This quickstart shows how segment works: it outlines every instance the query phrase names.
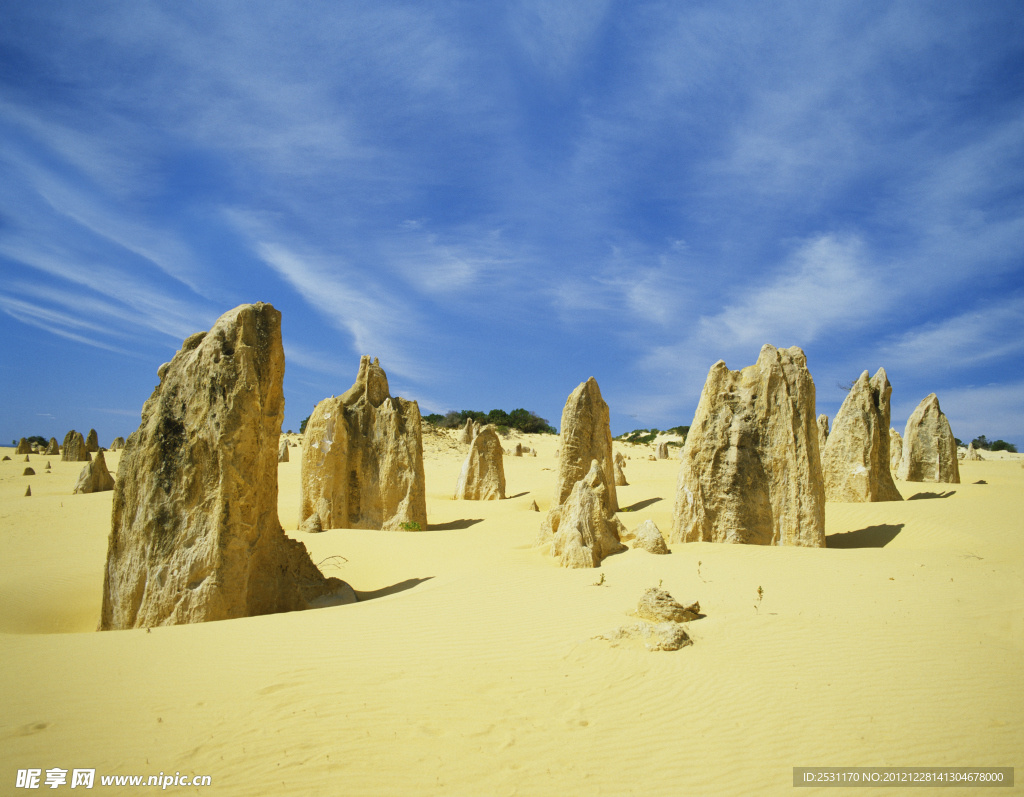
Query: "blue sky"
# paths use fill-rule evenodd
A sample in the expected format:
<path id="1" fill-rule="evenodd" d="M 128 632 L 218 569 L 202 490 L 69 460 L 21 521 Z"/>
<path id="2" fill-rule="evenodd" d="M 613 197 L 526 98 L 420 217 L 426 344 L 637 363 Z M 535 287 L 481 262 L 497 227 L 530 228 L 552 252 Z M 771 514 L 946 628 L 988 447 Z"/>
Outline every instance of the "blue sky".
<path id="1" fill-rule="evenodd" d="M 102 442 L 134 430 L 158 370 L 185 338 L 239 303 L 267 300 L 281 310 L 287 362 L 285 429 L 296 429 L 317 401 L 352 385 L 360 353 L 379 357 L 395 394 L 419 400 L 421 411 L 528 407 L 558 425 L 563 402 L 576 384 L 594 375 L 611 407 L 613 432 L 690 423 L 708 368 L 719 358 L 735 369 L 754 363 L 762 344 L 803 347 L 818 390 L 818 411 L 834 416 L 845 394 L 837 385 L 884 365 L 893 385 L 893 422 L 898 430 L 923 396 L 936 392 L 958 438 L 985 434 L 1024 444 L 1024 20 L 1019 2 L 540 2 L 12 2 L 0 1 L 0 439 L 97 428 Z"/>

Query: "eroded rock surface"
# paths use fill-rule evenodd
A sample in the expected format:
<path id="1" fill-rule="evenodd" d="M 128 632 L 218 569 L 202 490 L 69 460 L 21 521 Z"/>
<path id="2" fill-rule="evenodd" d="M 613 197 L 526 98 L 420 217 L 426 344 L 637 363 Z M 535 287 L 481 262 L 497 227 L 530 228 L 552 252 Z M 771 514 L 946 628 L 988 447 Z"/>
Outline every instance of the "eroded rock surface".
<path id="1" fill-rule="evenodd" d="M 635 549 L 642 549 L 654 554 L 665 555 L 671 553 L 660 531 L 652 519 L 647 519 L 634 530 L 633 535 L 635 539 L 632 547 Z"/>
<path id="2" fill-rule="evenodd" d="M 302 477 L 300 513 L 303 523 L 314 511 L 319 512 L 322 528 L 359 528 L 401 530 L 425 530 L 427 526 L 421 419 L 417 402 L 390 396 L 387 377 L 378 360 L 362 356 L 355 384 L 344 395 L 325 399 L 316 406 L 307 424 L 302 454 Z"/>
<path id="3" fill-rule="evenodd" d="M 903 442 L 902 438 L 894 428 L 890 427 L 889 431 L 890 445 L 890 470 L 894 472 L 898 469 L 899 463 L 902 457 Z"/>
<path id="4" fill-rule="evenodd" d="M 676 601 L 666 590 L 655 587 L 647 589 L 637 605 L 637 617 L 654 622 L 687 622 L 697 619 L 700 615 L 699 601 L 685 607 Z"/>
<path id="5" fill-rule="evenodd" d="M 280 463 L 289 462 L 290 458 L 288 441 L 286 439 L 282 438 L 279 443 L 278 448 L 278 462 Z"/>
<path id="6" fill-rule="evenodd" d="M 892 389 L 884 368 L 880 368 L 872 378 L 865 370 L 853 385 L 836 416 L 821 457 L 826 500 L 840 502 L 868 502 L 901 501 L 902 497 L 893 481 L 890 466 L 890 398 Z"/>
<path id="7" fill-rule="evenodd" d="M 99 450 L 98 437 L 97 433 L 95 429 L 91 429 L 85 439 L 86 450 L 91 453 L 97 452 Z"/>
<path id="8" fill-rule="evenodd" d="M 54 456 L 59 455 L 60 451 L 58 442 L 57 442 L 56 438 L 51 437 L 47 446 L 45 450 L 44 454 L 50 456 Z"/>
<path id="9" fill-rule="evenodd" d="M 86 494 L 114 490 L 115 482 L 106 465 L 103 451 L 97 451 L 95 457 L 81 471 L 73 490 L 73 494 Z"/>
<path id="10" fill-rule="evenodd" d="M 669 458 L 668 445 L 666 441 L 663 441 L 657 444 L 655 452 L 655 458 L 660 460 Z"/>
<path id="11" fill-rule="evenodd" d="M 505 479 L 503 463 L 503 452 L 499 436 L 492 425 L 487 425 L 472 441 L 457 482 L 454 499 L 473 500 L 496 500 L 505 498 Z"/>
<path id="12" fill-rule="evenodd" d="M 800 348 L 780 349 L 767 345 L 762 348 L 757 363 L 740 371 L 730 371 L 722 360 L 711 367 L 684 448 L 679 472 L 671 542 L 720 542 L 793 545 L 824 548 L 824 495 L 815 412 L 815 387 Z"/>
<path id="13" fill-rule="evenodd" d="M 618 509 L 615 482 L 613 450 L 609 421 L 609 409 L 602 397 L 596 380 L 592 376 L 570 394 L 564 407 L 561 419 L 561 443 L 558 450 L 559 465 L 552 504 L 541 528 L 540 543 L 547 542 L 556 531 L 561 507 L 577 483 L 586 478 L 595 460 L 602 473 L 604 489 L 601 494 L 607 514 L 611 517 Z"/>
<path id="14" fill-rule="evenodd" d="M 61 457 L 62 461 L 80 462 L 90 461 L 90 457 L 86 445 L 85 441 L 81 434 L 74 430 L 70 430 L 65 437 L 61 453 Z"/>
<path id="15" fill-rule="evenodd" d="M 906 481 L 917 482 L 960 483 L 956 443 L 947 419 L 942 412 L 936 395 L 932 393 L 921 401 L 908 420 L 903 438 L 903 452 L 896 478 Z"/>
<path id="16" fill-rule="evenodd" d="M 823 414 L 819 414 L 817 417 L 818 437 L 819 443 L 819 451 L 823 453 L 829 434 L 829 419 L 827 415 Z"/>
<path id="17" fill-rule="evenodd" d="M 115 485 L 100 630 L 230 619 L 355 601 L 355 594 L 345 582 L 324 577 L 310 559 L 303 545 L 285 536 L 278 519 L 277 447 L 284 410 L 282 386 L 284 363 L 279 314 L 270 304 L 243 305 L 221 316 L 209 332 L 190 335 L 172 361 L 159 368 L 160 383 L 143 407 L 140 427 L 131 436 L 121 461 L 122 478 Z"/>
<path id="18" fill-rule="evenodd" d="M 604 472 L 596 460 L 592 460 L 591 467 L 587 474 L 575 484 L 556 514 L 547 516 L 554 523 L 551 553 L 564 567 L 577 568 L 597 567 L 605 557 L 626 549 L 620 540 L 621 523 L 607 509 L 607 487 Z M 542 538 L 546 534 L 542 528 Z"/>
<path id="19" fill-rule="evenodd" d="M 17 448 L 15 452 L 16 455 L 25 455 L 31 453 L 31 446 L 26 437 L 22 437 L 19 442 Z"/>

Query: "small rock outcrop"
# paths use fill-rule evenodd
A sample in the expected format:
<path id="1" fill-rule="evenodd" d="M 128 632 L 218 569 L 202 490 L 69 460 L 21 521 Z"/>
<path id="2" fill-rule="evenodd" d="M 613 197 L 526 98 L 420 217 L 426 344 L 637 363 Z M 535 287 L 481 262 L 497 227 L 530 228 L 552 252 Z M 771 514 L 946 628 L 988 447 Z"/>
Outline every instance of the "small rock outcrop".
<path id="1" fill-rule="evenodd" d="M 697 619 L 700 615 L 699 601 L 685 607 L 680 604 L 665 590 L 656 587 L 647 589 L 637 605 L 637 617 L 654 622 L 687 622 Z"/>
<path id="2" fill-rule="evenodd" d="M 631 642 L 642 642 L 649 651 L 674 651 L 693 644 L 682 624 L 673 622 L 657 623 L 641 622 L 628 626 L 623 626 L 597 638 L 611 642 L 613 647 L 622 641 Z"/>
<path id="3" fill-rule="evenodd" d="M 44 452 L 45 455 L 50 456 L 54 456 L 59 455 L 60 451 L 58 442 L 57 442 L 56 438 L 51 437 L 47 446 Z"/>
<path id="4" fill-rule="evenodd" d="M 554 518 L 554 523 L 551 553 L 563 567 L 576 568 L 586 568 L 597 567 L 605 557 L 626 549 L 620 540 L 621 522 L 607 510 L 607 487 L 604 472 L 597 460 L 592 460 L 591 467 L 586 476 L 575 484 L 556 515 L 549 514 L 549 519 Z"/>
<path id="5" fill-rule="evenodd" d="M 884 368 L 880 368 L 872 378 L 865 370 L 853 385 L 835 418 L 824 449 L 821 453 L 822 475 L 824 480 L 826 500 L 840 502 L 878 502 L 903 500 L 893 481 L 890 468 L 890 398 L 892 390 Z"/>
<path id="6" fill-rule="evenodd" d="M 614 468 L 614 484 L 617 486 L 628 486 L 628 482 L 624 473 L 624 469 L 626 462 L 622 454 L 617 452 L 615 455 Z"/>
<path id="7" fill-rule="evenodd" d="M 119 436 L 115 438 L 112 442 L 110 449 L 112 451 L 118 451 L 124 449 L 125 445 L 125 439 Z"/>
<path id="8" fill-rule="evenodd" d="M 505 498 L 505 479 L 502 446 L 497 433 L 492 425 L 488 425 L 472 440 L 457 483 L 454 498 L 464 500 L 496 500 Z"/>
<path id="9" fill-rule="evenodd" d="M 819 414 L 817 417 L 818 437 L 819 443 L 819 451 L 823 452 L 829 436 L 829 419 L 827 415 L 823 414 Z"/>
<path id="10" fill-rule="evenodd" d="M 467 444 L 471 443 L 474 435 L 474 424 L 473 419 L 467 418 L 464 428 L 460 431 L 459 438 L 459 442 L 463 444 Z"/>
<path id="11" fill-rule="evenodd" d="M 632 547 L 635 549 L 642 549 L 654 554 L 664 555 L 671 553 L 660 531 L 652 519 L 647 519 L 634 530 L 633 535 L 635 539 Z"/>
<path id="12" fill-rule="evenodd" d="M 982 459 L 978 451 L 974 446 L 973 441 L 968 445 L 967 451 L 964 457 L 965 461 L 981 461 Z"/>
<path id="13" fill-rule="evenodd" d="M 323 529 L 354 528 L 402 530 L 427 528 L 421 417 L 417 402 L 390 396 L 387 376 L 377 360 L 362 356 L 355 383 L 344 395 L 324 399 L 317 405 L 307 423 L 302 453 L 300 518 L 304 521 L 318 511 Z"/>
<path id="14" fill-rule="evenodd" d="M 24 497 L 29 497 L 32 495 L 31 491 L 31 487 L 30 485 L 26 487 L 26 491 L 24 495 Z"/>
<path id="15" fill-rule="evenodd" d="M 52 468 L 48 460 L 45 465 L 45 470 L 49 470 Z"/>
<path id="16" fill-rule="evenodd" d="M 34 469 L 30 467 L 26 467 L 23 471 L 23 476 L 26 476 L 35 475 L 35 473 Z"/>
<path id="17" fill-rule="evenodd" d="M 665 459 L 669 458 L 667 441 L 663 441 L 657 444 L 655 452 L 655 458 L 659 460 Z"/>
<path id="18" fill-rule="evenodd" d="M 81 434 L 74 430 L 70 430 L 64 438 L 61 455 L 62 461 L 79 462 L 89 461 L 90 457 L 86 445 L 85 441 Z"/>
<path id="19" fill-rule="evenodd" d="M 7 455 L 4 455 L 0 461 L 10 461 L 11 459 L 11 457 Z"/>
<path id="20" fill-rule="evenodd" d="M 86 450 L 91 453 L 97 452 L 99 449 L 97 433 L 95 429 L 91 429 L 85 439 Z"/>
<path id="21" fill-rule="evenodd" d="M 540 512 L 539 507 L 534 499 L 529 506 L 528 509 L 533 510 L 531 511 Z"/>
<path id="22" fill-rule="evenodd" d="M 517 443 L 511 451 L 511 455 L 517 457 L 523 457 L 523 448 L 521 444 Z"/>
<path id="23" fill-rule="evenodd" d="M 921 401 L 908 420 L 903 437 L 903 452 L 896 478 L 912 482 L 960 483 L 956 443 L 946 417 L 942 412 L 936 395 L 932 393 Z"/>
<path id="24" fill-rule="evenodd" d="M 98 451 L 92 461 L 85 466 L 80 473 L 73 490 L 73 494 L 86 494 L 114 490 L 115 482 L 106 465 L 103 451 Z"/>
<path id="25" fill-rule="evenodd" d="M 278 463 L 289 462 L 290 458 L 289 452 L 289 448 L 287 440 L 282 438 L 279 443 L 278 448 Z"/>
<path id="26" fill-rule="evenodd" d="M 345 582 L 322 576 L 302 544 L 285 536 L 278 519 L 277 447 L 284 410 L 283 382 L 284 362 L 279 312 L 266 303 L 239 306 L 220 317 L 209 332 L 190 335 L 174 358 L 159 369 L 160 383 L 143 406 L 140 427 L 131 436 L 121 461 L 121 472 L 131 475 L 116 482 L 100 624 L 101 630 L 212 621 L 354 602 L 355 594 Z"/>
<path id="27" fill-rule="evenodd" d="M 26 437 L 22 437 L 19 442 L 15 454 L 18 455 L 26 455 L 31 453 L 31 446 Z"/>
<path id="28" fill-rule="evenodd" d="M 559 448 L 559 464 L 552 504 L 541 528 L 540 543 L 548 541 L 558 528 L 561 507 L 578 482 L 587 477 L 593 462 L 597 462 L 602 472 L 604 489 L 601 496 L 607 513 L 610 517 L 619 510 L 615 490 L 614 462 L 609 420 L 609 409 L 602 397 L 596 380 L 591 376 L 586 382 L 580 384 L 568 397 L 561 418 L 561 444 Z"/>
<path id="29" fill-rule="evenodd" d="M 730 371 L 722 360 L 711 367 L 683 450 L 676 495 L 671 542 L 720 542 L 824 547 L 824 495 L 815 411 L 815 387 L 800 348 L 780 349 L 767 345 L 762 348 L 757 363 L 740 371 Z"/>
<path id="30" fill-rule="evenodd" d="M 890 470 L 894 473 L 898 468 L 902 456 L 903 443 L 902 438 L 894 428 L 890 427 L 889 433 L 890 443 Z"/>

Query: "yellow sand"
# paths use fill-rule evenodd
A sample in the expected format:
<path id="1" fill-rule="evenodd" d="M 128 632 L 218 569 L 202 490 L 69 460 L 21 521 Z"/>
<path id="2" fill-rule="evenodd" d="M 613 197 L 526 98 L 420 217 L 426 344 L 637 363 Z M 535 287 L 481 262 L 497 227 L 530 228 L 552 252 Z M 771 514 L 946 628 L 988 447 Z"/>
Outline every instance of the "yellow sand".
<path id="1" fill-rule="evenodd" d="M 464 450 L 451 437 L 428 436 L 425 445 L 430 530 L 424 533 L 337 530 L 298 535 L 299 456 L 280 466 L 282 522 L 328 574 L 347 579 L 366 601 L 344 607 L 200 625 L 96 634 L 112 494 L 71 496 L 80 465 L 32 454 L 35 476 L 22 477 L 23 457 L 0 463 L 0 735 L 0 793 L 13 793 L 16 769 L 88 767 L 100 774 L 210 774 L 213 794 L 382 795 L 684 795 L 791 794 L 793 766 L 1017 766 L 1018 784 L 1024 773 L 1024 475 L 1019 458 L 961 463 L 962 485 L 896 484 L 909 502 L 827 505 L 828 544 L 850 546 L 816 550 L 706 544 L 674 545 L 670 557 L 632 550 L 607 559 L 600 570 L 563 570 L 533 545 L 542 515 L 527 509 L 533 499 L 546 512 L 554 480 L 556 437 L 528 436 L 521 441 L 541 449 L 538 458 L 505 458 L 509 499 L 499 502 L 451 501 Z M 660 583 L 682 602 L 699 600 L 706 617 L 689 624 L 694 646 L 671 653 L 613 646 L 594 637 L 626 623 L 644 589 Z M 670 528 L 677 460 L 647 461 L 653 446 L 626 446 L 628 487 L 619 488 L 620 516 L 629 528 L 650 517 L 666 533 Z M 120 456 L 106 455 L 113 473 Z"/>

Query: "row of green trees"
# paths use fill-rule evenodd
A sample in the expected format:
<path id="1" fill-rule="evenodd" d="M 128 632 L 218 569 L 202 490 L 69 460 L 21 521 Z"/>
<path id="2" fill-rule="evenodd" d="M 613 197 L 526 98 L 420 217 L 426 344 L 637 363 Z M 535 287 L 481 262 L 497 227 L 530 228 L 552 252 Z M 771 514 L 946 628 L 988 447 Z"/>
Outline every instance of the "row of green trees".
<path id="1" fill-rule="evenodd" d="M 992 451 L 1005 451 L 1017 453 L 1017 449 L 1016 445 L 1002 440 L 989 441 L 985 435 L 980 435 L 973 440 L 972 443 L 975 449 L 982 449 Z"/>
<path id="2" fill-rule="evenodd" d="M 493 409 L 487 413 L 472 410 L 450 411 L 444 415 L 434 413 L 424 416 L 423 420 L 438 428 L 458 428 L 464 426 L 467 420 L 471 419 L 483 425 L 491 424 L 497 426 L 499 431 L 514 429 L 524 433 L 538 433 L 557 434 L 557 429 L 551 426 L 546 419 L 531 411 L 520 407 L 509 412 L 499 409 Z"/>

